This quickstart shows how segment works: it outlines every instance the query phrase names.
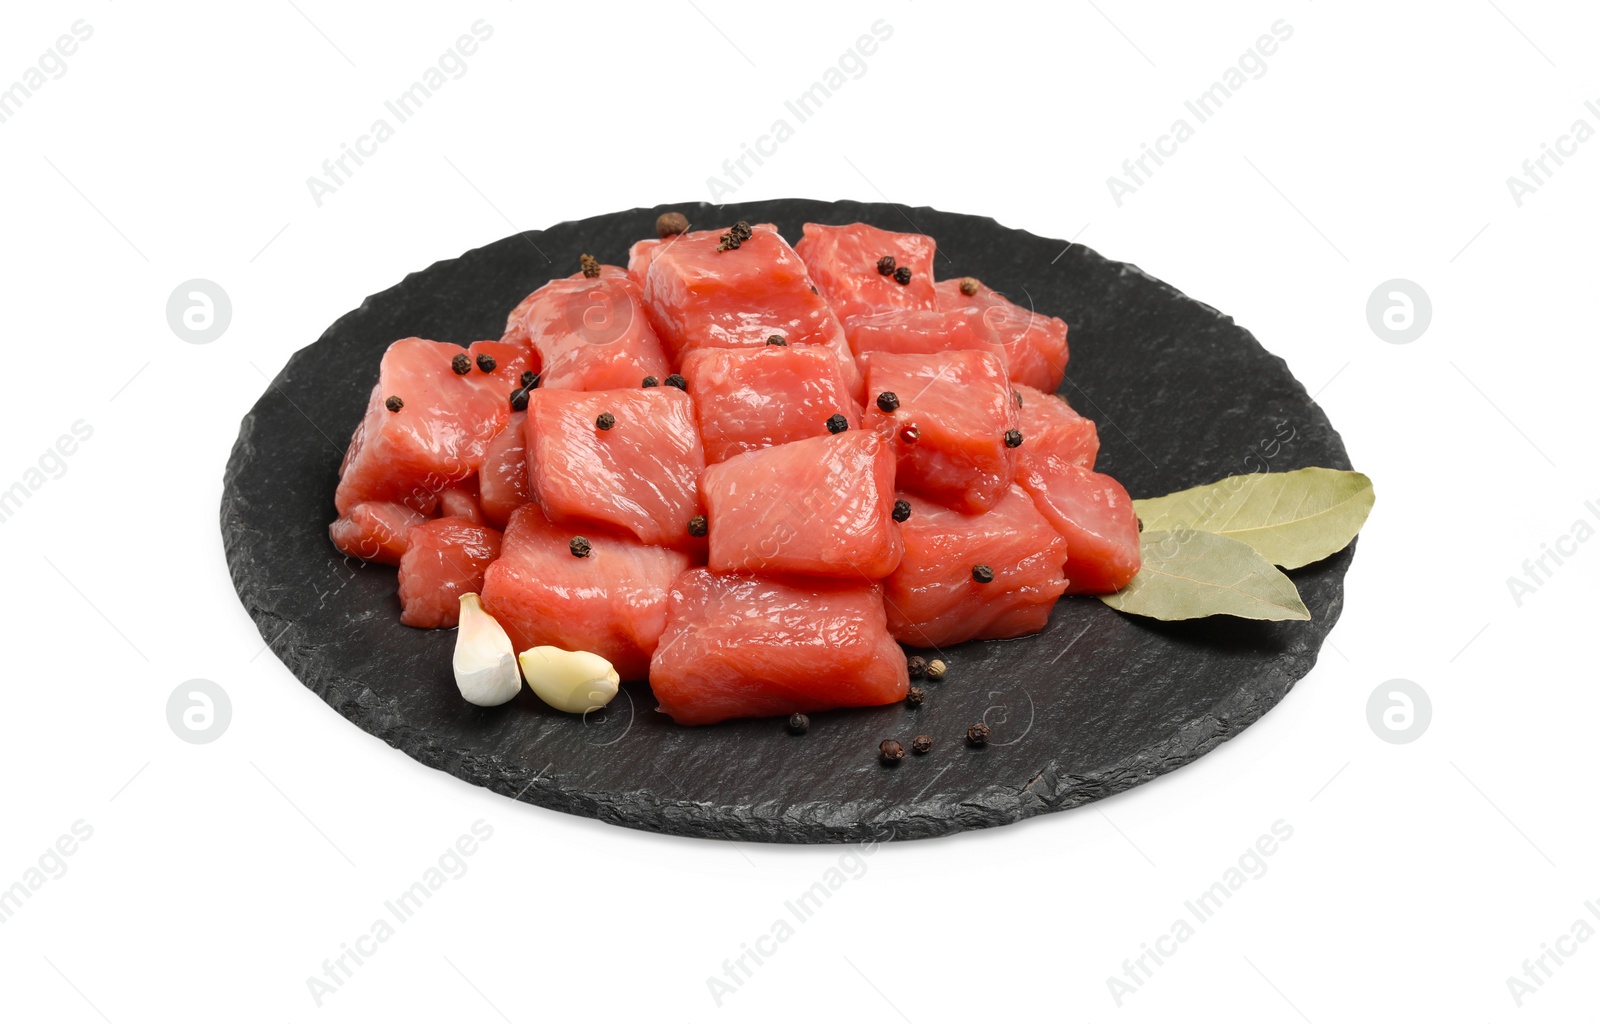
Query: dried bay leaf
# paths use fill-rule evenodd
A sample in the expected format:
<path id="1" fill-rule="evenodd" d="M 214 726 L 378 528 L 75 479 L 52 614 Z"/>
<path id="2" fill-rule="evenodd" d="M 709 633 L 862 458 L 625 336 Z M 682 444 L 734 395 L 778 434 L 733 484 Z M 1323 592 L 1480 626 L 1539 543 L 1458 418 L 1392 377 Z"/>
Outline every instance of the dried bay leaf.
<path id="1" fill-rule="evenodd" d="M 1226 536 L 1194 530 L 1148 532 L 1141 535 L 1142 568 L 1127 587 L 1118 592 L 1100 597 L 1108 606 L 1126 613 L 1170 621 L 1221 615 L 1268 621 L 1309 620 L 1311 616 L 1291 580 L 1249 544 Z"/>
<path id="2" fill-rule="evenodd" d="M 1148 531 L 1196 530 L 1217 534 L 1248 544 L 1275 565 L 1293 569 L 1316 562 L 1345 548 L 1360 530 L 1375 503 L 1372 481 L 1362 473 L 1321 468 L 1309 468 L 1289 472 L 1242 475 L 1161 497 L 1137 500 L 1133 504 Z"/>

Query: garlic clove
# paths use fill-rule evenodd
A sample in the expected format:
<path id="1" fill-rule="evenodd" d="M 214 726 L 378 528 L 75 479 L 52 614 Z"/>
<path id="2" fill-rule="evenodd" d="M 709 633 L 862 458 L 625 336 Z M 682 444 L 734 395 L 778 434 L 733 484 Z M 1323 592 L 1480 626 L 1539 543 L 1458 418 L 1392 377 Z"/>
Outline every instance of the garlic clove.
<path id="1" fill-rule="evenodd" d="M 519 661 L 530 688 L 546 703 L 557 710 L 580 714 L 602 707 L 615 698 L 620 682 L 620 677 L 610 662 L 595 653 L 582 651 L 574 652 L 551 646 L 538 646 L 521 652 Z"/>
<path id="2" fill-rule="evenodd" d="M 495 618 L 483 608 L 477 594 L 464 594 L 460 599 L 460 618 L 452 664 L 457 685 L 463 697 L 472 704 L 487 707 L 501 705 L 513 699 L 521 688 L 521 676 L 511 640 Z"/>

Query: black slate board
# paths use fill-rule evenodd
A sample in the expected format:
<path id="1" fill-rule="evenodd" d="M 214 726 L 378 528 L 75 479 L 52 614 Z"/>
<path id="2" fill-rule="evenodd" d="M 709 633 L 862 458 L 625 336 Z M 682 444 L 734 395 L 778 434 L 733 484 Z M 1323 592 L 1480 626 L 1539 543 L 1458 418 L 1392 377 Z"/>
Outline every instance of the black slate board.
<path id="1" fill-rule="evenodd" d="M 636 828 L 691 836 L 779 842 L 844 842 L 870 837 L 912 839 L 1004 824 L 1123 791 L 1190 762 L 1258 719 L 1309 671 L 1339 612 L 1352 549 L 1293 574 L 1313 617 L 1309 623 L 1251 623 L 1227 618 L 1166 625 L 1120 615 L 1093 598 L 1065 598 L 1042 634 L 1018 640 L 966 644 L 943 652 L 951 668 L 919 710 L 901 706 L 817 714 L 806 737 L 787 736 L 780 719 L 687 729 L 656 713 L 647 686 L 630 684 L 609 708 L 582 719 L 549 711 L 527 691 L 503 708 L 478 709 L 461 700 L 451 678 L 452 631 L 418 631 L 399 625 L 394 569 L 345 561 L 331 546 L 326 531 L 343 447 L 359 419 L 386 344 L 410 334 L 461 343 L 500 336 L 507 310 L 546 279 L 575 271 L 582 251 L 619 265 L 661 212 L 681 209 L 698 228 L 771 220 L 793 241 L 805 222 L 865 222 L 936 237 L 940 278 L 969 274 L 1070 324 L 1071 363 L 1062 394 L 1100 425 L 1100 465 L 1138 496 L 1157 495 L 1242 472 L 1350 465 L 1337 433 L 1283 363 L 1228 317 L 1130 266 L 983 218 L 887 204 L 783 200 L 722 207 L 691 204 L 621 212 L 512 236 L 414 274 L 337 321 L 316 343 L 296 353 L 247 417 L 227 467 L 221 521 L 228 563 L 240 597 L 274 651 L 303 682 L 353 723 L 430 766 L 530 803 Z M 934 752 L 888 769 L 876 761 L 880 739 L 934 736 Z M 988 721 L 994 740 L 980 751 L 961 742 L 968 724 Z"/>

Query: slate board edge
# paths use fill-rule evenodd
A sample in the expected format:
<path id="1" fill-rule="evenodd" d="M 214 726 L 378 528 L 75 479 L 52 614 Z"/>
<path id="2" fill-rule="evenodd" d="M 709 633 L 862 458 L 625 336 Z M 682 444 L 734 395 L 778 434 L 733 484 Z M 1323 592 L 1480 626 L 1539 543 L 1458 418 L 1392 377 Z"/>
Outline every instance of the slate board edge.
<path id="1" fill-rule="evenodd" d="M 1343 583 L 1337 584 L 1325 617 L 1306 626 L 1321 633 L 1300 676 L 1280 678 L 1271 688 L 1246 682 L 1206 713 L 1185 723 L 1172 737 L 1106 768 L 1096 781 L 1058 777 L 1054 760 L 1022 784 L 993 783 L 984 790 L 984 804 L 970 806 L 959 816 L 934 818 L 910 813 L 873 824 L 858 821 L 849 826 L 824 825 L 815 820 L 741 816 L 736 809 L 703 802 L 665 799 L 645 788 L 603 800 L 596 795 L 563 788 L 555 778 L 544 778 L 494 757 L 481 757 L 433 743 L 425 732 L 402 725 L 387 702 L 358 681 L 327 670 L 295 637 L 297 626 L 248 596 L 244 581 L 256 562 L 240 513 L 243 500 L 232 483 L 254 459 L 255 408 L 245 415 L 226 467 L 220 517 L 225 555 L 236 591 L 267 645 L 302 683 L 335 710 L 377 738 L 427 766 L 462 778 L 452 765 L 468 765 L 486 788 L 531 804 L 641 830 L 687 837 L 786 843 L 836 843 L 930 838 L 1015 822 L 1051 811 L 1069 809 L 1121 792 L 1184 766 L 1242 732 L 1278 703 L 1319 661 L 1320 646 L 1343 611 Z M 1088 254 L 1135 275 L 1237 327 L 1233 318 L 1127 262 L 1110 260 L 1084 245 Z M 406 275 L 399 283 L 372 295 L 333 323 L 317 341 L 335 333 L 345 320 L 361 315 L 375 301 L 451 259 L 445 259 Z M 684 203 L 614 212 L 603 216 L 636 216 L 650 224 L 660 210 L 712 209 L 708 203 Z M 258 403 L 294 376 L 311 345 L 293 353 Z M 961 214 L 1003 230 L 1051 240 L 983 215 Z M 1286 361 L 1265 349 L 1249 330 L 1238 328 L 1253 346 L 1288 370 Z M 636 820 L 640 806 L 654 811 L 650 826 Z M 1323 415 L 1331 438 L 1343 449 L 1342 439 Z M 1349 564 L 1355 545 L 1334 557 Z M 541 235 L 540 231 L 522 231 L 510 237 Z M 582 222 L 572 219 L 545 230 Z M 1289 373 L 1303 395 L 1305 386 Z M 910 214 L 931 209 L 915 206 Z"/>

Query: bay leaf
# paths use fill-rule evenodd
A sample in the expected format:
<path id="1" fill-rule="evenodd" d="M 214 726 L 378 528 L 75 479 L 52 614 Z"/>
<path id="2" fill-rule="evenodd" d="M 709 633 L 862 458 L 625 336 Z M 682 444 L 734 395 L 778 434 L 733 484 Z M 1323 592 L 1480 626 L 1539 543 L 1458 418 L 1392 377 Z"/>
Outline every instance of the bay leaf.
<path id="1" fill-rule="evenodd" d="M 1250 545 L 1223 535 L 1191 530 L 1146 532 L 1140 536 L 1142 567 L 1124 590 L 1100 597 L 1109 606 L 1125 613 L 1165 620 L 1180 620 L 1222 615 L 1269 621 L 1309 620 L 1311 616 L 1290 579 Z"/>
<path id="2" fill-rule="evenodd" d="M 1288 472 L 1241 475 L 1156 498 L 1136 500 L 1133 504 L 1146 529 L 1162 531 L 1189 529 L 1218 534 L 1250 545 L 1276 566 L 1296 568 L 1316 562 L 1345 548 L 1362 528 L 1375 501 L 1372 481 L 1362 473 L 1321 468 L 1309 468 Z"/>

